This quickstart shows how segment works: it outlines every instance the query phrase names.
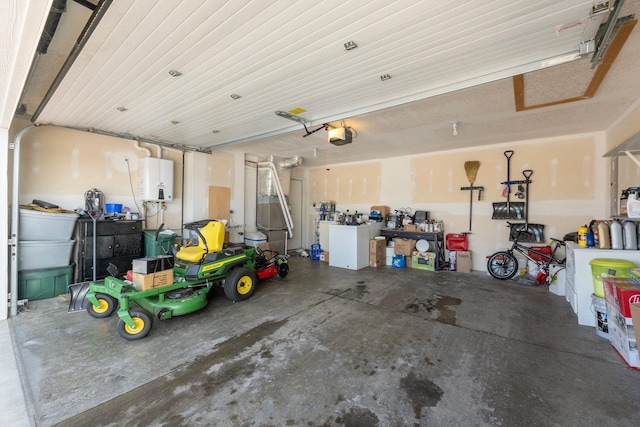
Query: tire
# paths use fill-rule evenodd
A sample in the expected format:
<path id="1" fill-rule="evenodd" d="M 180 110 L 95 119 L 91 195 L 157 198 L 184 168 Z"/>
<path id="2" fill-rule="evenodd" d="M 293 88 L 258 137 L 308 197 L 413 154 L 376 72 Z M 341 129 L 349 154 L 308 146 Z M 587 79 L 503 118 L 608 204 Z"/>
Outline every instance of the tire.
<path id="1" fill-rule="evenodd" d="M 119 321 L 117 326 L 120 336 L 130 341 L 141 339 L 145 337 L 149 332 L 152 326 L 152 317 L 146 310 L 138 309 L 133 309 L 128 312 L 136 324 L 135 330 L 130 327 L 121 319 Z"/>
<path id="2" fill-rule="evenodd" d="M 497 279 L 506 280 L 514 277 L 518 269 L 518 262 L 514 255 L 507 252 L 497 252 L 490 257 L 487 263 L 487 269 L 491 276 Z"/>
<path id="3" fill-rule="evenodd" d="M 289 271 L 289 267 L 287 262 L 283 262 L 285 263 L 280 264 L 277 269 L 277 277 L 281 279 L 283 279 L 287 276 Z"/>
<path id="4" fill-rule="evenodd" d="M 258 280 L 254 271 L 244 267 L 243 267 L 233 269 L 225 279 L 224 282 L 224 290 L 226 297 L 235 302 L 245 300 L 251 297 L 255 289 L 255 286 Z"/>
<path id="5" fill-rule="evenodd" d="M 96 308 L 93 304 L 88 302 L 87 311 L 92 317 L 97 318 L 104 318 L 108 317 L 116 310 L 118 303 L 116 299 L 106 294 L 98 293 L 96 297 L 100 306 Z"/>

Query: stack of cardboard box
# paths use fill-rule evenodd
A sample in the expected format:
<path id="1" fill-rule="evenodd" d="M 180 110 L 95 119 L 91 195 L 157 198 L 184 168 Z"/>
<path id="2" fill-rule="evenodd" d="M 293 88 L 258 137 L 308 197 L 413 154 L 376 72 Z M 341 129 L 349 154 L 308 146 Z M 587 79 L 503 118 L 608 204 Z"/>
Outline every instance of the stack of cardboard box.
<path id="1" fill-rule="evenodd" d="M 634 283 L 628 278 L 614 278 L 604 278 L 603 281 L 607 310 L 607 319 L 609 338 L 612 345 L 628 364 L 631 367 L 640 368 L 640 357 L 637 345 L 640 333 L 640 326 L 636 327 L 634 332 L 634 324 L 640 325 L 640 311 L 638 302 L 640 302 L 640 287 Z"/>

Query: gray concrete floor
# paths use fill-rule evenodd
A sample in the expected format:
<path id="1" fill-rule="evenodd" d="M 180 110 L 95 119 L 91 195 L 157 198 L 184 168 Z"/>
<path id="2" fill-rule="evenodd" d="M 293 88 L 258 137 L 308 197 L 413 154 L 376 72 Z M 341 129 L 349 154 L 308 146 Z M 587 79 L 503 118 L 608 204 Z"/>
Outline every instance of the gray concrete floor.
<path id="1" fill-rule="evenodd" d="M 636 426 L 640 417 L 640 372 L 629 368 L 606 340 L 597 336 L 594 328 L 580 326 L 565 298 L 549 293 L 547 288 L 495 280 L 481 273 L 430 272 L 386 267 L 350 271 L 305 258 L 290 258 L 291 271 L 287 279 L 261 282 L 251 300 L 233 304 L 218 289 L 209 297 L 209 306 L 198 312 L 156 323 L 147 338 L 132 343 L 120 338 L 116 330 L 117 316 L 96 320 L 84 312 L 67 314 L 67 304 L 57 298 L 30 303 L 27 311 L 9 321 L 33 425 L 42 426 L 461 426 Z"/>

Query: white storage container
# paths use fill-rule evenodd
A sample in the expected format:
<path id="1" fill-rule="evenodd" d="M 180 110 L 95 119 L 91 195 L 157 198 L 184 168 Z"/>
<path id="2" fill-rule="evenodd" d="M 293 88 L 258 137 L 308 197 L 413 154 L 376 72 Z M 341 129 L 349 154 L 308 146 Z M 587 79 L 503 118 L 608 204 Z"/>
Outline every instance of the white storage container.
<path id="1" fill-rule="evenodd" d="M 19 213 L 20 213 L 19 230 L 19 239 L 22 241 L 58 241 L 71 239 L 76 221 L 80 215 L 73 213 L 52 213 L 20 208 Z"/>
<path id="2" fill-rule="evenodd" d="M 66 266 L 70 264 L 72 250 L 75 240 L 63 240 L 61 241 L 18 241 L 19 270 L 29 270 L 51 268 Z"/>
<path id="3" fill-rule="evenodd" d="M 246 246 L 251 246 L 256 247 L 259 245 L 257 244 L 267 243 L 267 237 L 264 233 L 259 232 L 250 231 L 245 233 L 245 236 L 244 241 Z"/>

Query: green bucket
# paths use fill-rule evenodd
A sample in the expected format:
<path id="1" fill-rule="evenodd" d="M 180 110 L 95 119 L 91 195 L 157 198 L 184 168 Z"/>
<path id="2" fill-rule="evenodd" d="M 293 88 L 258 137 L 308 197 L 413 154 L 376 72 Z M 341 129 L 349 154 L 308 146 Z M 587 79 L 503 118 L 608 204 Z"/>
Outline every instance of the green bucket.
<path id="1" fill-rule="evenodd" d="M 156 234 L 157 230 L 153 229 L 144 229 L 143 234 L 144 245 L 143 252 L 143 256 L 162 256 L 167 254 L 171 254 L 171 249 L 176 239 L 176 234 L 158 234 L 158 239 L 156 242 Z"/>
<path id="2" fill-rule="evenodd" d="M 637 267 L 637 264 L 632 261 L 616 259 L 597 258 L 590 261 L 592 271 L 594 288 L 594 294 L 600 298 L 605 298 L 603 279 L 605 278 L 620 277 L 624 278 L 629 277 L 629 268 Z"/>

